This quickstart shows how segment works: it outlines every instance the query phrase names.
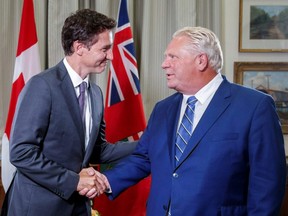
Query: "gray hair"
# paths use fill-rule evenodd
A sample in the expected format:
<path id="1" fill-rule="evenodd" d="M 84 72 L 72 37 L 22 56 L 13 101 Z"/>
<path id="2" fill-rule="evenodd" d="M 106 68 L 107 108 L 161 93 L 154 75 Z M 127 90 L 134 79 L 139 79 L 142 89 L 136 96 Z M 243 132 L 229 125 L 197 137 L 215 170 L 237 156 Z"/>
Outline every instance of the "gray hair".
<path id="1" fill-rule="evenodd" d="M 220 43 L 218 38 L 211 30 L 201 27 L 185 27 L 173 33 L 173 38 L 183 36 L 185 36 L 189 38 L 189 44 L 187 45 L 187 49 L 200 54 L 201 53 L 205 53 L 208 57 L 209 64 L 215 71 L 220 72 L 223 66 L 223 55 Z"/>

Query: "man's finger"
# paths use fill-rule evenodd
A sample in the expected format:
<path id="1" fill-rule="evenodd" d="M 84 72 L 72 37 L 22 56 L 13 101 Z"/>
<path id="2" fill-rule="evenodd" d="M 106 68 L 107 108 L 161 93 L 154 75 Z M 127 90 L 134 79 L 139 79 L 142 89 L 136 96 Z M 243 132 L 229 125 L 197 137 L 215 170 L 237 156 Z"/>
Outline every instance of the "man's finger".
<path id="1" fill-rule="evenodd" d="M 80 192 L 79 190 L 79 194 L 83 196 L 86 195 L 89 190 L 87 189 L 89 188 L 86 188 L 82 189 Z"/>

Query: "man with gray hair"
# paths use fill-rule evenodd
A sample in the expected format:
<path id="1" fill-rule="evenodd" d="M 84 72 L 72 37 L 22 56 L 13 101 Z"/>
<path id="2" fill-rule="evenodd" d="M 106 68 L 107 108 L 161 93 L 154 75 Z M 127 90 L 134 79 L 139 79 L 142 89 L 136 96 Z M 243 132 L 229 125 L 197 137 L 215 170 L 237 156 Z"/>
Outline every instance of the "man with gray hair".
<path id="1" fill-rule="evenodd" d="M 151 174 L 152 178 L 151 189 L 147 205 L 147 216 L 161 216 L 168 215 L 177 216 L 256 215 L 261 216 L 278 215 L 285 189 L 286 166 L 283 137 L 273 98 L 261 92 L 231 83 L 221 73 L 223 58 L 221 47 L 217 36 L 210 30 L 200 27 L 185 27 L 175 33 L 165 52 L 165 57 L 162 66 L 166 73 L 168 87 L 178 92 L 157 103 L 150 117 L 147 128 L 143 134 L 134 153 L 113 169 L 104 173 L 110 184 L 111 191 L 108 195 L 111 199 L 115 198 L 124 190 Z"/>

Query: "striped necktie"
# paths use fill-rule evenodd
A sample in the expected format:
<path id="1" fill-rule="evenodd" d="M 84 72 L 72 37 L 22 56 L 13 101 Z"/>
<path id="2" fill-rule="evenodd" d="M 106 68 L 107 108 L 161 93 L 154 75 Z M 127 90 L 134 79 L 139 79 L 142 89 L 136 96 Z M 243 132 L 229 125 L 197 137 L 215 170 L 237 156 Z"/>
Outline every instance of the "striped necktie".
<path id="1" fill-rule="evenodd" d="M 195 106 L 195 104 L 197 101 L 196 97 L 194 96 L 188 97 L 186 109 L 184 114 L 182 118 L 182 120 L 177 133 L 176 144 L 175 160 L 176 164 L 178 163 L 185 149 L 192 134 L 193 122 Z"/>

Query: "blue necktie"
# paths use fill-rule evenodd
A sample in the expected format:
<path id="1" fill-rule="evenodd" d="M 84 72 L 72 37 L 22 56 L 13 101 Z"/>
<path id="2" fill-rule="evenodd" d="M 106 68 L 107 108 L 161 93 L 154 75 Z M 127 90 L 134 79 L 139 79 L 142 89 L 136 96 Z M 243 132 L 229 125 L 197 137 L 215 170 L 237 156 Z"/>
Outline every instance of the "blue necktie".
<path id="1" fill-rule="evenodd" d="M 193 122 L 195 106 L 195 104 L 197 101 L 196 97 L 194 96 L 188 97 L 186 109 L 184 114 L 182 118 L 182 120 L 177 133 L 176 144 L 176 151 L 175 156 L 176 164 L 178 163 L 185 149 L 192 134 Z"/>

